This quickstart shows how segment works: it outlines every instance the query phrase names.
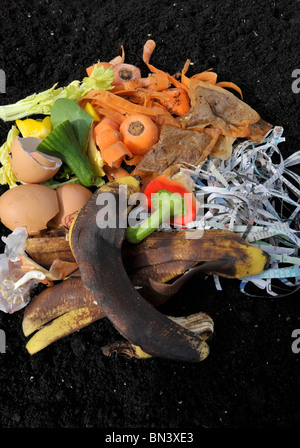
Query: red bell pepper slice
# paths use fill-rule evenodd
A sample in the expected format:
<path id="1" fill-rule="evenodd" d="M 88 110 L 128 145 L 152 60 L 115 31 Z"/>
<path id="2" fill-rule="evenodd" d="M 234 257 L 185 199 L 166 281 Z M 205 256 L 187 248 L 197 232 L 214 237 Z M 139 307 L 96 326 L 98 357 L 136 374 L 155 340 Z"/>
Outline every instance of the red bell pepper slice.
<path id="1" fill-rule="evenodd" d="M 178 181 L 174 181 L 166 176 L 162 175 L 155 178 L 149 182 L 144 191 L 144 193 L 147 199 L 147 207 L 150 212 L 152 204 L 151 199 L 152 195 L 162 190 L 166 190 L 172 193 L 177 193 L 181 195 L 185 200 L 186 207 L 187 213 L 183 216 L 175 218 L 170 221 L 174 226 L 185 227 L 188 223 L 193 222 L 197 214 L 199 208 L 199 204 L 196 199 L 195 195 L 185 187 L 182 183 Z"/>

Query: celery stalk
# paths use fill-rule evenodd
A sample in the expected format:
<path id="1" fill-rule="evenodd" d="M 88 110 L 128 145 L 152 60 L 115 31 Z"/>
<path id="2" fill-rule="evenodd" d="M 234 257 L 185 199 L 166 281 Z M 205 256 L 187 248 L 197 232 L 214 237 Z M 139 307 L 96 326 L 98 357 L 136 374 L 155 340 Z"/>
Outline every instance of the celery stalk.
<path id="1" fill-rule="evenodd" d="M 114 73 L 111 67 L 105 69 L 101 66 L 97 66 L 93 71 L 91 77 L 85 77 L 81 82 L 76 80 L 71 82 L 68 86 L 56 88 L 58 83 L 54 84 L 51 88 L 39 93 L 35 93 L 13 104 L 0 106 L 0 118 L 4 121 L 12 121 L 32 115 L 38 114 L 49 115 L 52 107 L 55 101 L 60 98 L 65 98 L 77 101 L 91 90 L 108 90 L 112 88 L 111 83 L 113 81 Z"/>

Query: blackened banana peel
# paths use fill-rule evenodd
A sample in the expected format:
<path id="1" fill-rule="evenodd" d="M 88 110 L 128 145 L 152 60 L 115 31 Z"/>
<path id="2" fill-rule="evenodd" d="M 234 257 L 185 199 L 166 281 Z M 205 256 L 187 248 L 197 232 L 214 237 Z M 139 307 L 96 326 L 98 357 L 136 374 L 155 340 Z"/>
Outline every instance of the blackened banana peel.
<path id="1" fill-rule="evenodd" d="M 206 342 L 196 335 L 177 324 L 161 313 L 143 298 L 134 287 L 124 268 L 121 251 L 125 235 L 125 226 L 119 226 L 119 218 L 124 223 L 124 217 L 119 214 L 121 196 L 128 198 L 140 189 L 139 181 L 133 175 L 106 184 L 96 191 L 74 220 L 70 231 L 69 240 L 72 251 L 79 268 L 83 284 L 92 292 L 99 306 L 121 335 L 131 343 L 140 347 L 145 352 L 155 357 L 161 357 L 181 361 L 196 362 L 204 360 L 209 355 L 209 348 Z M 108 204 L 102 204 L 100 195 L 110 193 L 115 199 L 115 207 L 111 212 L 116 214 L 116 228 L 100 228 L 97 224 L 97 213 Z"/>

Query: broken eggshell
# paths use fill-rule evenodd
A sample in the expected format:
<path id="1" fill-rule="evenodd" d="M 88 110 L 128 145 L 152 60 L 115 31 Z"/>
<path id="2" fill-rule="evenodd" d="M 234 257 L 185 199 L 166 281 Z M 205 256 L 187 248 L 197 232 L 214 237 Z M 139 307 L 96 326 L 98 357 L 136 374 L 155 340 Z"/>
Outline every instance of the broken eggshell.
<path id="1" fill-rule="evenodd" d="M 53 178 L 60 168 L 63 162 L 58 158 L 46 155 L 36 150 L 36 149 L 42 140 L 36 137 L 28 137 L 22 138 L 18 136 L 13 141 L 10 150 L 10 162 L 12 170 L 15 175 L 21 182 L 35 184 L 45 182 Z"/>
<path id="2" fill-rule="evenodd" d="M 87 202 L 93 194 L 89 189 L 79 184 L 68 184 L 60 186 L 56 190 L 59 207 L 59 211 L 57 215 L 53 218 L 49 224 L 49 226 L 63 226 L 69 228 L 74 218 L 77 213 Z"/>
<path id="3" fill-rule="evenodd" d="M 26 227 L 28 235 L 38 235 L 42 229 L 46 229 L 48 223 L 59 211 L 59 206 L 56 191 L 47 186 L 36 184 L 23 184 L 6 191 L 0 198 L 0 218 L 4 226 L 5 226 L 12 231 L 17 227 Z"/>

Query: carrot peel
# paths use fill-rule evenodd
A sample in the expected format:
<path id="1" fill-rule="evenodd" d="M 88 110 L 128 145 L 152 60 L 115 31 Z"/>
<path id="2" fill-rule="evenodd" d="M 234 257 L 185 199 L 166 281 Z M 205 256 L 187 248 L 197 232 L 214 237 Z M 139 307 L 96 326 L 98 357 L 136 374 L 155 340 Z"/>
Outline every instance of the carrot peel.
<path id="1" fill-rule="evenodd" d="M 96 144 L 100 150 L 101 151 L 107 147 L 120 140 L 121 140 L 121 136 L 120 132 L 114 129 L 107 129 L 99 132 L 95 132 L 96 128 L 94 130 L 94 139 Z"/>
<path id="2" fill-rule="evenodd" d="M 131 158 L 132 154 L 127 147 L 122 141 L 116 141 L 116 142 L 107 147 L 101 151 L 101 155 L 104 161 L 109 167 L 114 168 L 118 168 L 121 166 L 122 162 L 125 158 L 127 156 Z"/>
<path id="3" fill-rule="evenodd" d="M 240 95 L 243 100 L 243 97 L 241 89 L 236 84 L 232 82 L 228 82 L 224 81 L 225 82 L 219 82 L 215 85 L 217 86 L 225 88 L 231 88 L 237 91 Z"/>

